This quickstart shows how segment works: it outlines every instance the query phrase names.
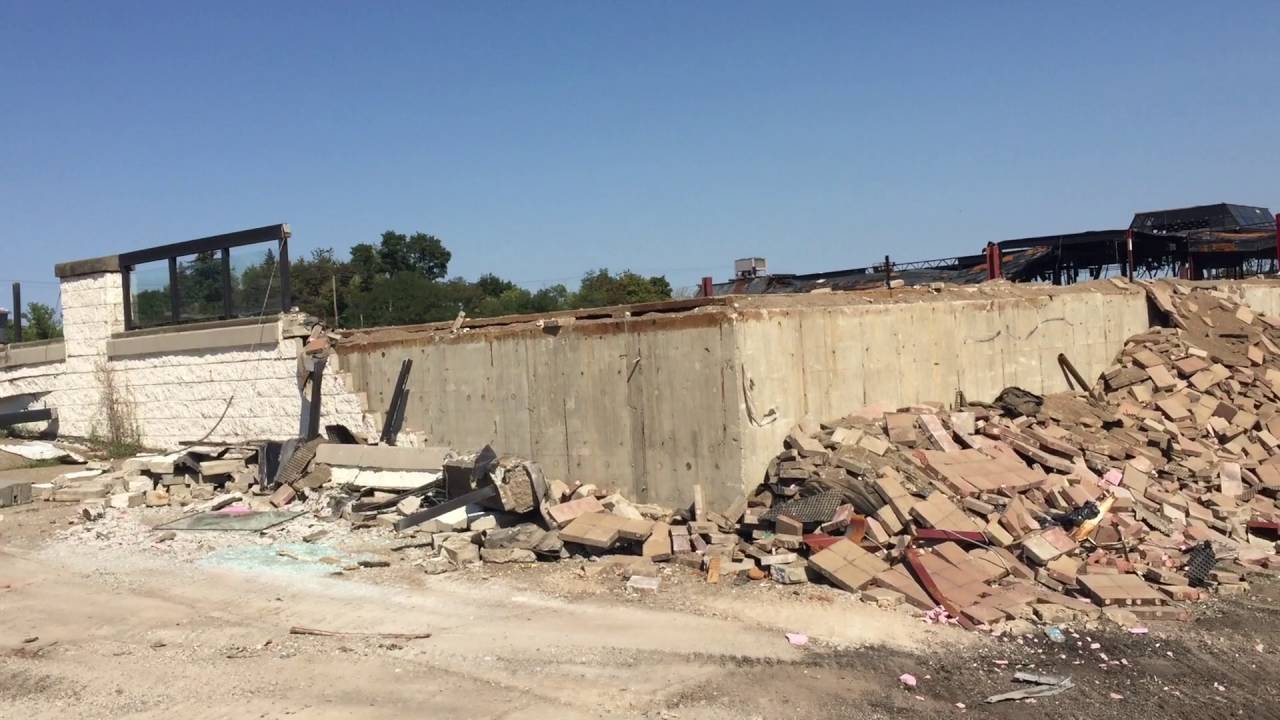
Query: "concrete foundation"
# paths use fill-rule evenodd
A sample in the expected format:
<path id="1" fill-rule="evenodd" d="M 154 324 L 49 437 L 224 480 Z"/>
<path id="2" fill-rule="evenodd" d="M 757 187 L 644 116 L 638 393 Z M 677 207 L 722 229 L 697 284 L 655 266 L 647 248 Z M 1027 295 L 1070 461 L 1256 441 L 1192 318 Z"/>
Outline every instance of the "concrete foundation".
<path id="1" fill-rule="evenodd" d="M 1106 281 L 1063 287 L 997 284 L 947 289 L 716 298 L 669 307 L 604 310 L 594 314 L 481 321 L 454 334 L 441 324 L 352 333 L 340 351 L 355 388 L 366 393 L 372 408 L 386 408 L 403 358 L 414 359 L 406 426 L 426 432 L 430 443 L 472 450 L 484 444 L 540 460 L 549 477 L 616 488 L 639 501 L 682 505 L 692 501 L 691 485 L 701 483 L 713 505 L 727 505 L 735 495 L 757 484 L 790 428 L 803 417 L 831 420 L 869 406 L 892 408 L 931 401 L 951 403 L 959 390 L 969 399 L 989 400 L 1010 384 L 1039 393 L 1068 390 L 1068 382 L 1056 359 L 1061 352 L 1091 381 L 1109 365 L 1127 338 L 1152 324 L 1143 290 Z M 1217 283 L 1267 313 L 1280 311 L 1280 282 Z"/>

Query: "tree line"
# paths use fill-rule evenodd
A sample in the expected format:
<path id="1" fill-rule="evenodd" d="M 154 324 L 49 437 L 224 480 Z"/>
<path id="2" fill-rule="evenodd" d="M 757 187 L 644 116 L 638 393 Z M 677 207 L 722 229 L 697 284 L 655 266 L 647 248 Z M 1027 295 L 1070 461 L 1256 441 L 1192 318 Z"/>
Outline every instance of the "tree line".
<path id="1" fill-rule="evenodd" d="M 585 273 L 574 291 L 559 283 L 533 292 L 490 272 L 472 281 L 448 274 L 452 254 L 438 237 L 420 232 L 411 235 L 390 230 L 383 232 L 378 243 L 360 243 L 350 247 L 349 260 L 339 260 L 331 247 L 313 250 L 309 256 L 290 260 L 290 278 L 293 304 L 331 326 L 364 327 L 411 324 L 452 320 L 462 311 L 469 317 L 486 317 L 658 301 L 672 298 L 672 288 L 664 276 L 644 276 L 625 270 L 614 274 L 604 268 Z M 179 262 L 180 313 L 183 320 L 213 319 L 223 315 L 221 260 L 215 253 L 205 253 Z M 232 302 L 236 316 L 249 316 L 279 308 L 279 280 L 274 253 L 268 251 L 261 262 L 232 272 Z M 168 283 L 161 287 L 135 292 L 133 312 L 139 326 L 159 325 L 171 319 Z"/>
<path id="2" fill-rule="evenodd" d="M 339 260 L 331 247 L 313 250 L 308 257 L 293 259 L 289 265 L 293 304 L 332 327 L 368 327 L 449 321 L 462 311 L 469 317 L 488 317 L 660 301 L 672 298 L 672 288 L 664 276 L 645 276 L 626 270 L 615 273 L 603 268 L 585 272 L 574 291 L 561 283 L 532 291 L 489 272 L 472 281 L 448 273 L 452 254 L 438 237 L 420 232 L 409 235 L 390 230 L 383 232 L 378 243 L 360 243 L 350 247 L 349 260 Z M 190 321 L 221 318 L 224 314 L 222 262 L 218 253 L 202 253 L 183 260 L 177 265 L 181 320 Z M 259 262 L 234 270 L 231 285 L 233 315 L 250 316 L 279 309 L 280 282 L 276 255 L 269 249 Z M 163 286 L 134 290 L 131 307 L 136 326 L 147 327 L 172 321 L 170 291 L 167 279 Z M 32 301 L 24 315 L 24 341 L 62 337 L 61 317 L 48 305 Z"/>
<path id="3" fill-rule="evenodd" d="M 332 249 L 319 249 L 289 265 L 293 300 L 299 308 L 334 325 L 335 286 L 339 327 L 366 327 L 410 324 L 453 320 L 460 311 L 471 317 L 485 317 L 657 301 L 671 298 L 672 288 L 664 276 L 642 276 L 627 270 L 615 274 L 604 268 L 585 273 L 575 291 L 560 284 L 532 291 L 489 272 L 472 281 L 448 274 L 452 254 L 438 237 L 419 232 L 410 235 L 390 230 L 383 232 L 377 244 L 361 243 L 350 247 L 350 260 L 339 261 Z"/>

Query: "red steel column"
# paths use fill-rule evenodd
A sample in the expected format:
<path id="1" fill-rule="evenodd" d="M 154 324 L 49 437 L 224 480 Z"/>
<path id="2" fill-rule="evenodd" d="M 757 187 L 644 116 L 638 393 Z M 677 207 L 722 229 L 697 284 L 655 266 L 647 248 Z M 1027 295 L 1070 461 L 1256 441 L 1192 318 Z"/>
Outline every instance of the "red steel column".
<path id="1" fill-rule="evenodd" d="M 1003 277 L 1002 268 L 1002 258 L 1000 249 L 997 243 L 989 242 L 986 248 L 987 268 L 988 280 L 995 280 Z"/>
<path id="2" fill-rule="evenodd" d="M 701 280 L 701 292 L 703 297 L 713 297 L 713 278 L 710 276 L 704 276 Z"/>

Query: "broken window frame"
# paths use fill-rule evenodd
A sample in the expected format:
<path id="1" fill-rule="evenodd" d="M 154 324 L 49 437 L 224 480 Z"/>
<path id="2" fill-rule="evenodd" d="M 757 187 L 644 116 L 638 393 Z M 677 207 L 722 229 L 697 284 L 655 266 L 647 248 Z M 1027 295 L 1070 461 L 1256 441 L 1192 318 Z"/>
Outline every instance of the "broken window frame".
<path id="1" fill-rule="evenodd" d="M 277 224 L 148 248 L 118 255 L 122 278 L 125 331 L 140 329 L 133 317 L 131 290 L 131 275 L 138 264 L 167 260 L 169 275 L 168 281 L 170 314 L 169 321 L 144 327 L 166 327 L 197 322 L 193 320 L 183 320 L 181 316 L 181 297 L 179 283 L 178 261 L 181 257 L 206 253 L 220 254 L 222 269 L 222 311 L 220 319 L 226 320 L 237 317 L 234 305 L 232 285 L 231 249 L 250 245 L 272 243 L 276 246 L 280 288 L 280 313 L 288 312 L 292 306 L 289 266 L 288 243 L 291 233 L 288 224 Z"/>

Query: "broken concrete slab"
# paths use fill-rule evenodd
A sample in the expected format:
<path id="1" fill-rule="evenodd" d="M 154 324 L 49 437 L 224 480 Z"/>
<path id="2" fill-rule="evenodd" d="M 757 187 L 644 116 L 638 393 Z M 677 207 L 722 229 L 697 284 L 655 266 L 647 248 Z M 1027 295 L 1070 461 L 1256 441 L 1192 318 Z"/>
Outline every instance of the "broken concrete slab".
<path id="1" fill-rule="evenodd" d="M 316 447 L 315 462 L 333 466 L 352 467 L 371 470 L 387 470 L 441 472 L 445 462 L 452 453 L 451 448 L 439 447 L 406 447 L 382 445 L 358 445 L 331 443 L 322 443 Z"/>

